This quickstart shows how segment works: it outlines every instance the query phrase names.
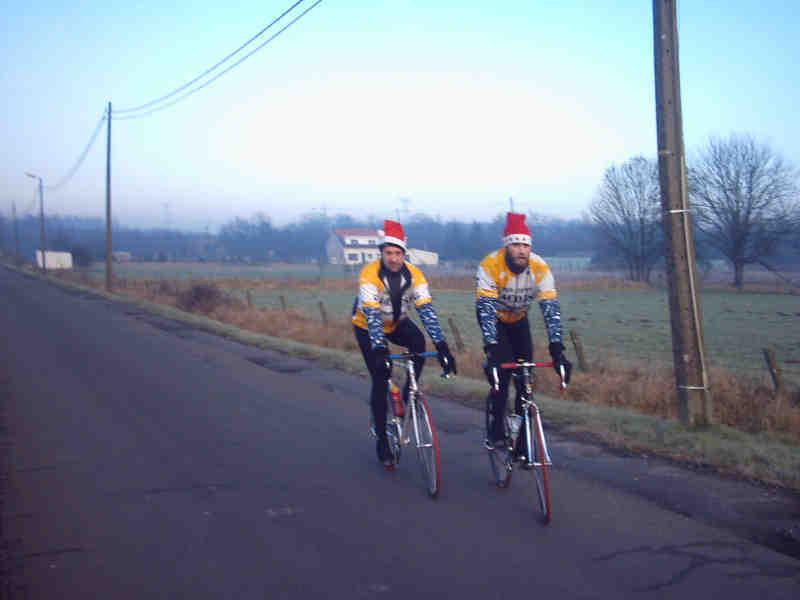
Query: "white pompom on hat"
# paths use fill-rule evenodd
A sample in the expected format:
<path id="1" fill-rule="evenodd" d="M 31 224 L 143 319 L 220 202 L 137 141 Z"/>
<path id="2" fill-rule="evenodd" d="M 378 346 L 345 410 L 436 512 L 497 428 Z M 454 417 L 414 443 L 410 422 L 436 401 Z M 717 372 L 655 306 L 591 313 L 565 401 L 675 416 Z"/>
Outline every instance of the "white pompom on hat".
<path id="1" fill-rule="evenodd" d="M 507 219 L 503 235 L 502 242 L 504 246 L 516 243 L 531 245 L 532 237 L 529 229 L 525 223 L 525 215 L 519 213 L 507 212 Z"/>
<path id="2" fill-rule="evenodd" d="M 404 233 L 402 225 L 398 222 L 386 219 L 384 223 L 383 229 L 378 231 L 379 237 L 379 246 L 383 246 L 385 244 L 392 244 L 401 247 L 407 253 L 407 239 Z"/>

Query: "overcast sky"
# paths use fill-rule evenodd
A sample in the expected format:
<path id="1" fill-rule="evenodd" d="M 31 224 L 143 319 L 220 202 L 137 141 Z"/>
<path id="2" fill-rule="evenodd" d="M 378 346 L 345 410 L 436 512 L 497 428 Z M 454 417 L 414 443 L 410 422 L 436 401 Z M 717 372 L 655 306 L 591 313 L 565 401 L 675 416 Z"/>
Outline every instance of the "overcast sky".
<path id="1" fill-rule="evenodd" d="M 112 198 L 115 218 L 123 225 L 212 229 L 237 216 L 248 218 L 261 211 L 279 226 L 314 211 L 385 217 L 405 208 L 445 219 L 486 220 L 510 208 L 556 216 L 578 217 L 586 210 L 606 168 L 640 154 L 656 156 L 652 2 L 643 0 L 612 2 L 510 0 L 499 4 L 467 0 L 434 2 L 323 0 L 283 33 L 214 82 L 170 107 L 141 118 L 122 120 L 120 110 L 146 104 L 186 84 L 245 43 L 294 3 L 290 0 L 172 3 L 35 0 L 6 6 L 0 26 L 0 51 L 4 57 L 0 85 L 2 157 L 0 164 L 0 212 L 8 217 L 14 200 L 19 213 L 34 212 L 36 182 L 23 174 L 31 170 L 44 179 L 46 213 L 105 216 L 106 130 L 104 126 L 76 174 L 60 186 L 85 149 L 109 101 L 112 105 Z M 690 154 L 714 135 L 749 132 L 796 165 L 800 163 L 798 10 L 792 1 L 735 2 L 678 2 L 681 81 L 685 144 Z M 285 18 L 220 68 L 228 67 L 314 3 L 304 0 Z"/>

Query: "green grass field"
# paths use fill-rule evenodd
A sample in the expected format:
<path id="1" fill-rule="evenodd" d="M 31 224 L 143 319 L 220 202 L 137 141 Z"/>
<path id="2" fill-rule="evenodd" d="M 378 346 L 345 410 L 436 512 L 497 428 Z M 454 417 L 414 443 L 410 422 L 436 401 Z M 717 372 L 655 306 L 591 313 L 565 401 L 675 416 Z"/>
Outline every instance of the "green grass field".
<path id="1" fill-rule="evenodd" d="M 700 296 L 708 366 L 734 370 L 751 377 L 768 377 L 762 348 L 773 348 L 786 381 L 800 386 L 800 304 L 795 296 L 773 294 L 708 291 Z M 583 342 L 587 360 L 615 358 L 643 363 L 672 364 L 671 328 L 666 292 L 662 290 L 565 291 L 559 292 L 565 331 L 577 330 Z M 356 291 L 282 290 L 254 290 L 251 296 L 256 306 L 280 308 L 282 294 L 289 306 L 298 308 L 320 319 L 319 302 L 323 301 L 330 319 L 349 320 Z M 482 343 L 475 317 L 473 294 L 465 291 L 434 292 L 434 302 L 446 332 L 449 333 L 448 319 L 452 316 L 467 346 L 480 347 Z M 533 306 L 531 322 L 535 341 L 546 339 L 539 309 Z"/>
<path id="2" fill-rule="evenodd" d="M 787 384 L 800 385 L 800 302 L 796 296 L 774 293 L 737 292 L 715 288 L 702 291 L 701 297 L 706 353 L 709 366 L 733 370 L 744 376 L 763 379 L 770 386 L 763 353 L 764 347 L 773 349 Z M 587 361 L 611 358 L 667 366 L 672 364 L 670 320 L 666 291 L 662 289 L 580 290 L 565 289 L 559 292 L 565 331 L 577 330 L 584 345 Z M 228 265 L 209 263 L 115 263 L 114 276 L 126 278 L 203 279 L 221 279 L 236 278 L 258 280 L 314 281 L 319 279 L 321 269 L 314 265 Z M 356 274 L 337 266 L 326 266 L 323 272 L 324 279 L 352 279 L 353 291 L 284 289 L 280 290 L 253 289 L 252 300 L 256 306 L 281 308 L 280 295 L 284 296 L 288 304 L 321 319 L 318 302 L 323 301 L 330 319 L 349 320 L 355 294 Z M 466 345 L 481 347 L 480 335 L 475 319 L 473 294 L 466 291 L 434 291 L 434 300 L 445 330 L 449 334 L 448 318 L 453 317 Z M 533 306 L 531 321 L 535 340 L 540 341 L 545 337 L 540 312 Z M 95 263 L 89 275 L 100 280 L 104 277 L 104 263 Z"/>

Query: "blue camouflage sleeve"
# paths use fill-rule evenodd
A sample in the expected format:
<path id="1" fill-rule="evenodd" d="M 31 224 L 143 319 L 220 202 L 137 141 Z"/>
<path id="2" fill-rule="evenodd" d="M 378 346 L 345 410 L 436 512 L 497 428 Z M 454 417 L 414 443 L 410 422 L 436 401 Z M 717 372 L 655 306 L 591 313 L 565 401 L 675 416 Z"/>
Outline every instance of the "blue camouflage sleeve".
<path id="1" fill-rule="evenodd" d="M 362 307 L 361 309 L 364 314 L 367 324 L 369 338 L 372 349 L 380 348 L 388 348 L 387 340 L 383 328 L 383 323 L 380 310 L 378 308 Z"/>
<path id="2" fill-rule="evenodd" d="M 434 343 L 437 343 L 444 340 L 444 335 L 439 322 L 437 314 L 433 306 L 432 302 L 427 302 L 417 307 L 417 311 L 420 317 L 420 320 Z"/>
<path id="3" fill-rule="evenodd" d="M 552 299 L 544 299 L 538 302 L 544 318 L 544 322 L 548 335 L 549 343 L 562 342 L 562 337 L 563 331 L 561 319 L 561 312 L 559 300 L 554 298 Z"/>
<path id="4" fill-rule="evenodd" d="M 497 298 L 489 297 L 479 297 L 476 302 L 476 317 L 482 334 L 484 345 L 497 343 L 497 306 L 498 302 Z"/>

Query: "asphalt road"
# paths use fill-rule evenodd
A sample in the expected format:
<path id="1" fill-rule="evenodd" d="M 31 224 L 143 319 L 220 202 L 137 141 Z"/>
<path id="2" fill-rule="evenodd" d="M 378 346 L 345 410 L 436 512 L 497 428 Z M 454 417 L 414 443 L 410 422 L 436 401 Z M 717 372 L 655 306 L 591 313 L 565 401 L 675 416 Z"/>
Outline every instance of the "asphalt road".
<path id="1" fill-rule="evenodd" d="M 480 446 L 482 415 L 442 398 L 429 398 L 440 439 L 443 486 L 439 500 L 428 499 L 415 457 L 408 453 L 395 473 L 380 469 L 367 433 L 367 381 L 281 354 L 240 345 L 137 310 L 0 268 L 0 411 L 4 477 L 2 484 L 2 598 L 429 598 L 510 598 L 522 594 L 551 598 L 684 598 L 708 594 L 727 598 L 797 598 L 800 592 L 800 560 L 769 548 L 744 521 L 768 523 L 765 531 L 787 525 L 799 512 L 796 498 L 651 459 L 611 455 L 602 448 L 551 432 L 553 523 L 544 527 L 535 520 L 533 488 L 523 472 L 516 473 L 510 490 L 491 487 L 485 451 Z"/>

